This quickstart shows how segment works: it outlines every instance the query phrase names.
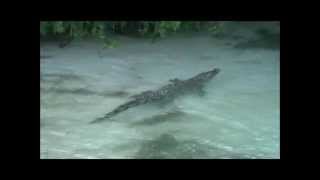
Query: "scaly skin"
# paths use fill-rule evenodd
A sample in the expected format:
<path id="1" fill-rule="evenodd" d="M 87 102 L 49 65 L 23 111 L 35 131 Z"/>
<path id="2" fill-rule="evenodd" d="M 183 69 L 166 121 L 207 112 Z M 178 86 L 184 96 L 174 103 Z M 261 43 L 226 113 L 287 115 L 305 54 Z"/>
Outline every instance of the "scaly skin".
<path id="1" fill-rule="evenodd" d="M 108 113 L 104 116 L 96 119 L 89 123 L 97 123 L 110 118 L 130 108 L 144 104 L 155 102 L 163 101 L 164 100 L 171 101 L 177 96 L 192 92 L 198 92 L 200 96 L 204 95 L 203 87 L 205 83 L 212 79 L 214 76 L 220 72 L 220 69 L 216 68 L 211 71 L 201 73 L 191 78 L 186 80 L 182 80 L 176 79 L 170 80 L 171 83 L 155 91 L 145 91 L 137 95 L 131 96 L 132 100 L 121 105 L 116 108 L 112 111 Z"/>

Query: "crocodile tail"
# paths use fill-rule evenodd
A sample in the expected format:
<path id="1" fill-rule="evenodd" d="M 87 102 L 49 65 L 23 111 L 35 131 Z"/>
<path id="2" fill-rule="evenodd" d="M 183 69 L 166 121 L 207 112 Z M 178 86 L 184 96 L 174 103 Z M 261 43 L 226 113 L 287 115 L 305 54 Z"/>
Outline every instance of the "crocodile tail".
<path id="1" fill-rule="evenodd" d="M 135 101 L 130 101 L 126 103 L 117 107 L 117 108 L 112 111 L 108 113 L 104 116 L 99 118 L 97 118 L 93 121 L 90 122 L 90 124 L 97 123 L 110 118 L 132 107 L 139 105 L 139 102 Z"/>
<path id="2" fill-rule="evenodd" d="M 90 124 L 92 124 L 100 122 L 106 119 L 105 117 L 101 117 L 97 118 L 89 123 Z"/>
<path id="3" fill-rule="evenodd" d="M 90 122 L 90 124 L 98 123 L 102 121 L 106 120 L 114 116 L 120 112 L 117 112 L 117 109 L 111 112 L 106 114 L 105 116 L 97 118 L 93 121 Z"/>

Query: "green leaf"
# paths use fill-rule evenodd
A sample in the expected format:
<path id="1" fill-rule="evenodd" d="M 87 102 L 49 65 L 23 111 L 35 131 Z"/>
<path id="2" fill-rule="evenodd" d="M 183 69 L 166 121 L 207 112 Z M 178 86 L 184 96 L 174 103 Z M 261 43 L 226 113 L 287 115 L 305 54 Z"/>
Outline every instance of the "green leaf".
<path id="1" fill-rule="evenodd" d="M 61 34 L 61 33 L 65 32 L 65 28 L 63 22 L 61 21 L 59 21 L 55 23 L 54 30 L 56 34 Z"/>

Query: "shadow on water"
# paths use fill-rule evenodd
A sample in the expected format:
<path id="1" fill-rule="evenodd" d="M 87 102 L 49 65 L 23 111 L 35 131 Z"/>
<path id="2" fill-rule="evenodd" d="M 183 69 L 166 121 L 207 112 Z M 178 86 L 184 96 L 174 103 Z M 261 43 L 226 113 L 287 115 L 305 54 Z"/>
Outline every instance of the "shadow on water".
<path id="1" fill-rule="evenodd" d="M 186 115 L 184 112 L 180 111 L 171 111 L 173 112 L 168 112 L 164 114 L 157 115 L 151 116 L 153 117 L 144 118 L 143 120 L 129 124 L 132 126 L 150 126 L 155 125 L 160 123 L 169 122 L 175 122 L 181 118 L 182 117 Z"/>
<path id="2" fill-rule="evenodd" d="M 144 142 L 139 150 L 136 154 L 135 157 L 140 159 L 157 159 L 174 158 L 178 158 L 180 152 L 177 151 L 178 145 L 179 147 L 179 143 L 177 140 L 173 135 L 168 134 L 164 134 L 150 141 L 148 141 Z"/>
<path id="3" fill-rule="evenodd" d="M 201 143 L 196 140 L 186 140 L 180 141 L 176 139 L 173 135 L 165 133 L 155 138 L 155 139 L 143 142 L 140 148 L 134 157 L 138 159 L 247 159 L 251 157 L 243 154 L 238 154 L 214 147 Z"/>
<path id="4" fill-rule="evenodd" d="M 52 85 L 57 86 L 65 83 L 66 82 L 79 82 L 81 83 L 85 81 L 86 80 L 82 77 L 71 73 L 66 74 L 52 73 L 41 73 L 40 76 L 40 80 L 41 84 L 47 84 L 45 83 L 54 84 Z"/>
<path id="5" fill-rule="evenodd" d="M 107 97 L 126 97 L 130 95 L 130 93 L 121 90 L 117 91 L 105 91 L 101 92 L 90 90 L 86 88 L 69 88 L 61 87 L 63 83 L 73 82 L 77 81 L 83 83 L 86 79 L 82 77 L 74 74 L 64 74 L 52 73 L 48 73 L 46 74 L 41 74 L 40 79 L 43 83 L 53 83 L 54 87 L 47 88 L 43 87 L 41 87 L 41 91 L 47 93 L 71 94 L 78 95 L 84 95 L 88 96 L 89 95 L 93 95 Z"/>
<path id="6" fill-rule="evenodd" d="M 71 89 L 65 88 L 60 88 L 52 87 L 50 88 L 41 88 L 41 92 L 42 91 L 46 93 L 66 94 L 79 95 L 89 96 L 90 95 L 100 96 L 107 97 L 126 97 L 130 95 L 128 92 L 122 91 L 108 91 L 100 92 L 94 91 L 84 88 L 75 88 Z"/>
<path id="7" fill-rule="evenodd" d="M 67 74 L 51 73 L 45 73 L 40 75 L 42 81 L 43 80 L 45 81 L 51 79 L 56 79 L 71 80 L 83 80 L 83 78 L 77 75 L 73 74 Z"/>
<path id="8" fill-rule="evenodd" d="M 280 34 L 278 33 L 273 33 L 265 29 L 260 29 L 255 32 L 259 35 L 259 38 L 255 39 L 248 40 L 246 41 L 242 41 L 233 46 L 235 48 L 241 49 L 254 48 L 273 49 L 279 49 L 280 47 Z"/>
<path id="9" fill-rule="evenodd" d="M 69 84 L 67 83 L 77 81 L 84 82 L 86 78 L 73 74 L 65 74 L 51 73 L 47 73 L 45 74 L 41 74 L 40 79 L 43 83 L 53 83 L 54 86 L 49 88 L 47 87 L 41 87 L 41 91 L 44 93 L 51 93 L 66 94 L 83 95 L 87 95 L 85 96 L 91 95 L 107 97 L 126 97 L 130 95 L 129 93 L 121 90 L 117 91 L 105 91 L 101 92 L 90 90 L 86 88 L 68 88 L 62 87 L 63 83 Z"/>

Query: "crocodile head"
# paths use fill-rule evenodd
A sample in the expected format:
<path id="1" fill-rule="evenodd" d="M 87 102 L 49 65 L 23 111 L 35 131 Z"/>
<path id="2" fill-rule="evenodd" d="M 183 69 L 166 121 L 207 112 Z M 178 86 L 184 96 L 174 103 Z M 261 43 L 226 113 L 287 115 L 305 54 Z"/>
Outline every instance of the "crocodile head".
<path id="1" fill-rule="evenodd" d="M 221 71 L 220 70 L 219 68 L 214 68 L 213 70 L 206 72 L 200 74 L 194 77 L 193 79 L 200 82 L 205 82 L 210 80 Z"/>

